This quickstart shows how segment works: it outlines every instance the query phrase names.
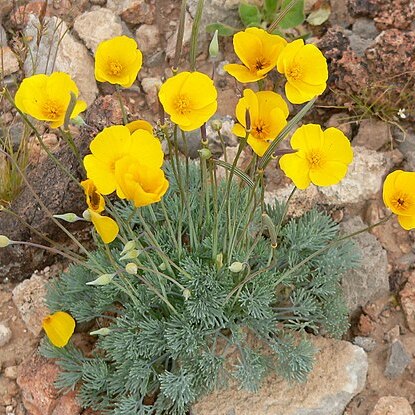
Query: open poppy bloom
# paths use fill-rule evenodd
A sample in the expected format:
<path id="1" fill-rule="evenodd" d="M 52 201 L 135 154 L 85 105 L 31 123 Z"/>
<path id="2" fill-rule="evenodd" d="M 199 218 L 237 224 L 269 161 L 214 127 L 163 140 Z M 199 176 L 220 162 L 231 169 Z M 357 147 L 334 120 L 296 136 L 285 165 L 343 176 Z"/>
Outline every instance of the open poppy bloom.
<path id="1" fill-rule="evenodd" d="M 245 83 L 254 82 L 264 78 L 277 64 L 278 58 L 287 43 L 285 39 L 277 35 L 270 34 L 266 31 L 259 28 L 252 27 L 240 32 L 236 33 L 233 38 L 234 49 L 236 54 L 242 62 L 242 64 L 230 64 L 224 65 L 224 70 L 234 77 L 240 82 Z"/>
<path id="2" fill-rule="evenodd" d="M 75 321 L 72 316 L 65 312 L 61 311 L 58 311 L 53 314 L 49 315 L 44 318 L 42 323 L 42 327 L 45 331 L 48 338 L 53 345 L 60 348 L 64 347 L 67 344 L 73 333 L 75 328 Z"/>
<path id="3" fill-rule="evenodd" d="M 55 72 L 50 75 L 38 74 L 24 79 L 17 91 L 15 97 L 15 104 L 18 109 L 38 120 L 49 122 L 52 128 L 58 128 L 64 124 L 65 116 L 67 110 L 71 99 L 71 92 L 78 98 L 79 92 L 75 83 L 68 74 L 61 72 Z M 74 118 L 87 108 L 87 103 L 81 100 L 77 100 L 70 118 Z"/>
<path id="4" fill-rule="evenodd" d="M 383 199 L 385 204 L 392 212 L 398 216 L 398 222 L 405 230 L 409 230 L 415 228 L 415 172 L 408 172 L 400 170 L 396 170 L 388 175 L 384 181 L 383 190 Z"/>
<path id="5" fill-rule="evenodd" d="M 303 39 L 298 39 L 288 44 L 284 49 L 279 56 L 277 66 L 278 72 L 284 74 L 287 80 L 285 87 L 285 92 L 289 101 L 294 104 L 300 104 L 308 101 L 320 94 L 326 89 L 326 82 L 328 78 L 328 72 L 326 59 L 321 52 L 315 45 L 310 44 L 304 45 Z"/>
<path id="6" fill-rule="evenodd" d="M 133 84 L 142 66 L 142 54 L 138 47 L 137 42 L 133 39 L 126 36 L 118 36 L 100 43 L 97 48 L 95 55 L 95 78 L 101 82 L 108 82 L 112 84 L 117 84 L 128 89 Z"/>
<path id="7" fill-rule="evenodd" d="M 217 92 L 213 82 L 207 75 L 199 72 L 182 72 L 164 81 L 159 91 L 159 99 L 165 111 L 170 117 L 172 122 L 178 125 L 184 131 L 190 131 L 199 128 L 215 114 L 217 107 Z"/>
<path id="8" fill-rule="evenodd" d="M 307 124 L 296 130 L 292 137 L 290 142 L 293 149 L 297 150 L 297 152 L 283 155 L 279 161 L 280 167 L 284 172 L 294 183 L 297 188 L 301 189 L 305 189 L 312 183 L 318 186 L 329 186 L 339 183 L 346 175 L 348 166 L 351 162 L 353 157 L 353 152 L 349 141 L 345 135 L 337 128 L 328 128 L 324 132 L 318 124 Z"/>
<path id="9" fill-rule="evenodd" d="M 251 131 L 247 141 L 257 155 L 262 156 L 268 148 L 271 141 L 275 139 L 280 131 L 285 127 L 289 113 L 288 107 L 286 103 L 280 95 L 271 91 L 261 91 L 256 93 L 249 89 L 245 89 L 242 97 L 239 101 L 236 107 L 236 116 L 239 123 L 235 125 L 232 131 L 237 136 L 242 137 L 246 137 L 246 111 L 249 111 L 251 127 Z"/>

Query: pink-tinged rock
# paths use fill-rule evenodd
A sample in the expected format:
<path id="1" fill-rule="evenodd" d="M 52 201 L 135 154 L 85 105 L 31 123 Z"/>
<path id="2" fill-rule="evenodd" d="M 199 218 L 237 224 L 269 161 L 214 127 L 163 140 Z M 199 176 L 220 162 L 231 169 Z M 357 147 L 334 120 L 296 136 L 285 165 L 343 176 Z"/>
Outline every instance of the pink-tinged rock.
<path id="1" fill-rule="evenodd" d="M 390 396 L 385 396 L 380 398 L 370 415 L 414 415 L 408 400 L 402 397 Z"/>
<path id="2" fill-rule="evenodd" d="M 123 20 L 127 23 L 134 25 L 142 23 L 148 24 L 152 24 L 155 19 L 155 14 L 156 8 L 154 0 L 107 0 L 107 8 L 120 15 Z"/>
<path id="3" fill-rule="evenodd" d="M 400 300 L 401 304 L 406 320 L 408 327 L 411 331 L 415 333 L 415 272 L 410 275 L 410 276 L 402 291 L 400 293 Z"/>
<path id="4" fill-rule="evenodd" d="M 43 357 L 36 353 L 34 353 L 19 366 L 17 382 L 21 390 L 23 404 L 30 415 L 79 415 L 81 412 L 81 408 L 77 402 L 75 396 L 75 391 L 61 396 L 54 386 L 56 380 L 59 372 L 59 367 L 51 360 Z"/>

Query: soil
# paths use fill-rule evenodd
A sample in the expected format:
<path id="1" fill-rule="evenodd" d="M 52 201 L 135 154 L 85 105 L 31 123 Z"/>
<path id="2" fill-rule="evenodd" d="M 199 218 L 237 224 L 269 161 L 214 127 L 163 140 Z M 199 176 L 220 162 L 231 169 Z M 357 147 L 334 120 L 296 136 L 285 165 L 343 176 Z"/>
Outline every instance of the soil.
<path id="1" fill-rule="evenodd" d="M 393 10 L 388 10 L 392 2 L 379 0 L 333 1 L 330 20 L 319 27 L 304 26 L 304 30 L 309 31 L 320 41 L 333 71 L 329 82 L 330 90 L 322 98 L 311 116 L 313 120 L 326 121 L 336 112 L 347 111 L 353 135 L 361 118 L 374 117 L 398 126 L 400 131 L 411 131 L 408 122 L 414 116 L 409 111 L 407 119 L 399 118 L 396 114 L 396 101 L 387 102 L 378 110 L 365 110 L 366 101 L 358 103 L 356 96 L 358 91 L 368 91 L 368 62 L 373 66 L 374 52 L 378 60 L 401 74 L 412 70 L 412 74 L 399 82 L 400 91 L 413 88 L 413 58 L 406 51 L 412 52 L 414 36 L 406 9 L 410 1 L 398 0 Z M 369 415 L 379 398 L 389 395 L 406 397 L 415 411 L 415 362 L 414 358 L 402 374 L 392 380 L 385 376 L 384 371 L 391 342 L 395 339 L 401 341 L 409 355 L 415 357 L 415 334 L 410 330 L 399 302 L 399 295 L 414 267 L 414 234 L 402 231 L 398 226 L 389 225 L 373 232 L 389 255 L 390 294 L 367 305 L 353 316 L 350 329 L 345 338 L 351 341 L 358 335 L 373 339 L 376 343 L 374 350 L 368 352 L 369 370 L 365 389 L 348 405 L 344 415 Z M 0 414 L 21 415 L 26 413 L 21 401 L 20 391 L 15 380 L 15 368 L 36 349 L 39 339 L 28 330 L 12 299 L 12 291 L 20 279 L 29 277 L 37 269 L 42 269 L 49 263 L 43 258 L 35 258 L 30 264 L 13 270 L 17 275 L 8 274 L 0 275 L 0 323 L 4 323 L 11 328 L 12 334 L 11 340 L 0 348 L 0 369 L 4 374 L 7 367 L 7 376 L 0 374 Z M 120 123 L 121 116 L 113 87 L 100 84 L 100 93 L 92 108 L 88 111 L 86 119 L 93 131 L 84 131 L 85 141 L 105 125 Z M 356 33 L 353 22 L 362 17 L 373 23 L 378 33 L 385 29 L 390 39 L 391 48 L 376 48 L 362 57 L 350 48 L 349 37 Z M 158 120 L 158 107 L 140 90 L 123 91 L 123 99 L 131 119 L 142 118 L 152 121 Z M 167 22 L 176 21 L 179 14 L 179 1 L 157 0 L 157 11 L 155 21 L 161 40 L 161 51 L 165 48 L 173 29 Z M 218 116 L 232 115 L 241 90 L 232 77 L 219 75 L 217 83 L 219 93 Z M 61 2 L 52 1 L 45 14 L 59 15 L 71 26 L 78 15 L 99 4 L 99 0 L 75 2 L 66 0 Z M 344 216 L 359 215 L 366 219 L 373 219 L 374 206 L 382 204 L 379 193 L 376 200 L 369 203 L 363 200 L 362 205 L 330 207 L 329 213 L 340 222 Z M 3 19 L 7 30 L 9 44 L 16 52 L 21 44 L 19 40 L 20 31 L 25 23 L 21 8 L 8 11 L 10 19 Z M 160 78 L 170 74 L 171 59 L 167 65 L 157 64 L 149 66 L 144 65 L 139 78 Z M 235 61 L 231 39 L 221 39 L 221 61 Z M 198 70 L 207 73 L 212 72 L 212 63 L 207 62 L 207 55 L 203 51 L 198 57 Z M 401 51 L 399 55 L 400 67 L 394 66 L 390 55 L 393 50 L 393 39 L 399 39 Z M 13 111 L 2 100 L 1 120 L 7 123 L 14 119 Z M 273 189 L 285 181 L 277 172 L 267 176 Z M 34 1 L 27 7 L 36 14 L 42 14 L 42 2 Z M 376 75 L 378 79 L 386 76 L 381 67 L 376 67 Z M 126 27 L 131 34 L 140 25 L 128 23 Z M 387 149 L 398 144 L 396 140 L 387 144 L 381 150 Z M 310 0 L 310 4 L 316 7 L 325 2 Z M 21 71 L 12 75 L 17 79 L 23 79 Z M 190 47 L 186 45 L 182 54 L 188 53 Z M 366 93 L 364 99 L 375 99 Z M 344 30 L 352 31 L 345 38 Z M 400 97 L 399 106 L 406 102 Z M 19 260 L 25 261 L 24 254 Z M 329 93 L 336 98 L 328 98 Z M 0 13 L 3 4 L 0 0 Z M 0 227 L 1 232 L 5 222 Z"/>

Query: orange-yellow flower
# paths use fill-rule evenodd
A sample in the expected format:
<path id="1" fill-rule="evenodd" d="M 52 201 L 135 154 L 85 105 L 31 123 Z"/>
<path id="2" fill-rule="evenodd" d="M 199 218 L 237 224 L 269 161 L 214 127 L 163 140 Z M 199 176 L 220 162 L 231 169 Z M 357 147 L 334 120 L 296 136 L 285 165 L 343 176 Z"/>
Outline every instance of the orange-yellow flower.
<path id="1" fill-rule="evenodd" d="M 236 116 L 239 123 L 234 125 L 233 133 L 240 137 L 246 137 L 246 111 L 249 111 L 251 130 L 247 141 L 257 155 L 262 157 L 269 146 L 270 141 L 274 140 L 287 123 L 286 120 L 289 114 L 288 106 L 280 95 L 271 91 L 261 91 L 256 93 L 249 89 L 245 89 L 242 97 L 239 101 L 236 107 Z"/>
<path id="2" fill-rule="evenodd" d="M 61 311 L 58 311 L 53 314 L 47 316 L 43 319 L 42 326 L 45 331 L 48 338 L 53 345 L 60 348 L 64 347 L 67 344 L 73 333 L 75 328 L 75 321 L 72 316 L 65 312 Z"/>
<path id="3" fill-rule="evenodd" d="M 131 156 L 127 156 L 116 162 L 115 173 L 117 183 L 124 195 L 126 199 L 130 200 L 134 203 L 135 207 L 145 206 L 160 201 L 162 197 L 167 191 L 169 184 L 165 177 L 163 169 L 149 165 L 143 165 L 138 162 Z"/>
<path id="4" fill-rule="evenodd" d="M 165 111 L 170 117 L 172 122 L 176 124 L 184 131 L 189 131 L 194 130 L 200 127 L 211 117 L 215 114 L 217 107 L 217 92 L 213 82 L 207 75 L 199 72 L 182 72 L 170 78 L 162 84 L 159 93 L 159 99 Z"/>
<path id="5" fill-rule="evenodd" d="M 304 45 L 303 39 L 298 39 L 288 44 L 283 50 L 279 56 L 277 66 L 278 72 L 284 74 L 287 80 L 285 87 L 285 92 L 289 101 L 295 104 L 300 104 L 310 100 L 316 96 L 321 94 L 326 88 L 326 82 L 328 78 L 328 72 L 326 59 L 321 52 L 315 45 L 310 44 Z"/>
<path id="6" fill-rule="evenodd" d="M 86 202 L 89 208 L 94 211 L 98 213 L 102 212 L 105 208 L 105 201 L 102 195 L 98 192 L 96 187 L 91 179 L 88 179 L 81 182 L 81 186 L 83 187 L 85 194 L 86 198 Z"/>
<path id="7" fill-rule="evenodd" d="M 131 134 L 129 130 L 126 126 L 112 126 L 105 129 L 96 136 L 90 144 L 91 154 L 84 157 L 84 165 L 87 172 L 87 177 L 93 181 L 99 193 L 106 195 L 111 193 L 116 190 L 119 197 L 124 199 L 124 195 L 117 183 L 115 176 L 115 168 L 116 162 L 126 156 L 131 156 L 140 164 L 160 168 L 163 162 L 164 156 L 159 140 L 147 131 L 140 129 L 135 131 Z"/>
<path id="8" fill-rule="evenodd" d="M 100 43 L 97 48 L 95 55 L 95 77 L 98 81 L 121 85 L 122 87 L 129 88 L 133 84 L 142 65 L 142 54 L 137 45 L 135 40 L 126 36 L 118 36 Z"/>
<path id="9" fill-rule="evenodd" d="M 404 229 L 409 230 L 415 228 L 415 172 L 408 172 L 400 170 L 396 170 L 388 175 L 384 181 L 383 190 L 383 199 L 385 204 L 392 212 L 398 216 L 398 222 Z"/>
<path id="10" fill-rule="evenodd" d="M 78 98 L 79 92 L 75 83 L 68 74 L 61 72 L 55 72 L 50 75 L 38 74 L 24 79 L 17 91 L 15 97 L 15 103 L 17 108 L 23 112 L 39 120 L 50 122 L 51 128 L 58 128 L 64 124 L 65 115 L 71 99 L 71 91 Z M 77 100 L 74 108 L 70 117 L 73 118 L 86 109 L 87 105 L 83 100 Z"/>
<path id="11" fill-rule="evenodd" d="M 306 189 L 312 183 L 318 186 L 328 186 L 336 184 L 342 180 L 346 174 L 348 166 L 351 162 L 353 157 L 353 152 L 349 141 L 345 135 L 337 128 L 329 128 L 323 132 L 320 125 L 312 124 L 307 124 L 296 130 L 291 139 L 291 146 L 298 152 L 290 154 L 286 154 L 281 157 L 279 163 L 281 168 L 284 172 L 294 183 L 300 189 Z"/>
<path id="12" fill-rule="evenodd" d="M 111 243 L 117 236 L 119 232 L 119 227 L 116 221 L 109 217 L 101 215 L 92 209 L 88 209 L 91 221 L 93 224 L 96 230 L 105 244 Z"/>
<path id="13" fill-rule="evenodd" d="M 224 70 L 237 79 L 238 81 L 243 83 L 254 82 L 264 78 L 277 64 L 278 58 L 287 43 L 285 39 L 277 35 L 270 34 L 264 30 L 259 28 L 252 27 L 240 32 L 236 33 L 233 38 L 234 49 L 236 54 L 242 62 L 242 64 L 228 64 L 224 66 Z"/>

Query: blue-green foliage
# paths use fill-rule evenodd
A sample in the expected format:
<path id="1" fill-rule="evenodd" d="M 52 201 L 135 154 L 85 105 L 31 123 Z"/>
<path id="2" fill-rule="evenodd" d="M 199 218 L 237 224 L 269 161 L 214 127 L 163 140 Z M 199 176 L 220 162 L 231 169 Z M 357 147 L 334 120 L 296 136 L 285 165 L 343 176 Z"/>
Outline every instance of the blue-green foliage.
<path id="1" fill-rule="evenodd" d="M 261 226 L 261 209 L 258 205 L 250 218 L 239 214 L 249 201 L 248 190 L 239 188 L 237 184 L 230 187 L 231 228 L 236 230 L 234 239 L 225 238 L 229 219 L 225 208 L 217 223 L 219 238 L 215 253 L 213 207 L 199 198 L 199 170 L 190 165 L 188 202 L 197 231 L 197 245 L 192 247 L 188 236 L 191 225 L 178 196 L 177 185 L 169 173 L 170 189 L 163 202 L 136 212 L 124 202 L 118 205 L 119 215 L 125 219 L 130 218 L 133 226 L 124 236 L 125 240 L 136 239 L 141 247 L 139 275 L 117 274 L 112 285 L 90 286 L 85 284 L 99 276 L 90 270 L 98 263 L 102 272 L 114 273 L 114 261 L 122 268 L 126 263 L 119 260 L 122 246 L 116 243 L 111 244 L 111 259 L 102 246 L 92 253 L 85 266 L 74 265 L 49 287 L 48 304 L 52 311 L 63 310 L 70 312 L 78 322 L 90 322 L 110 328 L 110 335 L 99 337 L 91 356 L 86 357 L 72 345 L 59 349 L 44 341 L 43 350 L 48 357 L 56 357 L 63 370 L 58 380 L 58 387 L 69 388 L 79 383 L 79 396 L 84 406 L 91 406 L 110 415 L 151 415 L 164 414 L 183 415 L 196 399 L 215 388 L 236 380 L 244 388 L 254 391 L 258 389 L 263 378 L 273 370 L 289 380 L 302 381 L 312 368 L 314 350 L 307 339 L 306 332 L 323 333 L 338 337 L 347 329 L 347 311 L 341 294 L 340 281 L 342 274 L 356 264 L 356 254 L 350 242 L 332 243 L 338 236 L 338 227 L 326 214 L 314 210 L 297 219 L 282 223 L 277 248 L 273 251 L 267 232 Z M 267 207 L 268 214 L 277 227 L 283 218 L 284 206 Z M 172 242 L 171 233 L 163 209 L 167 212 L 174 234 L 180 233 L 180 251 Z M 229 266 L 234 260 L 245 264 L 239 273 L 230 273 Z M 221 186 L 217 195 L 219 202 L 224 198 L 225 188 Z M 236 357 L 231 363 L 225 363 L 225 357 L 230 353 Z M 147 239 L 150 231 L 155 240 Z M 146 231 L 143 221 L 151 228 Z M 167 259 L 159 254 L 164 251 Z M 217 254 L 223 254 L 220 261 Z"/>

